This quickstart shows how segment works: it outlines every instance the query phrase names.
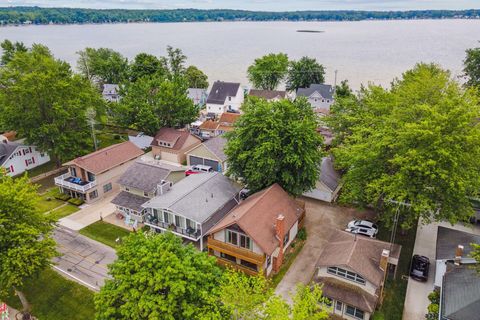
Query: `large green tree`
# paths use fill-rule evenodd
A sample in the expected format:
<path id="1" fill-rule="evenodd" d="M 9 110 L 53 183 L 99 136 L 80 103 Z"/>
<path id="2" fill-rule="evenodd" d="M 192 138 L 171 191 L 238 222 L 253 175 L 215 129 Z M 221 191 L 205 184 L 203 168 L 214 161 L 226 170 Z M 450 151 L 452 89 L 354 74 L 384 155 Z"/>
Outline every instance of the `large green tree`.
<path id="1" fill-rule="evenodd" d="M 247 70 L 249 80 L 255 88 L 266 90 L 275 90 L 287 74 L 288 66 L 288 57 L 286 54 L 282 53 L 275 54 L 271 53 L 255 60 L 253 64 Z"/>
<path id="2" fill-rule="evenodd" d="M 219 294 L 218 290 L 221 277 L 221 270 L 216 264 L 215 259 L 206 253 L 199 251 L 191 245 L 184 245 L 180 238 L 171 233 L 161 234 L 148 234 L 139 232 L 130 235 L 117 250 L 118 259 L 109 267 L 112 279 L 107 281 L 95 298 L 96 312 L 96 319 L 100 320 L 121 319 L 149 319 L 153 320 L 200 319 L 223 319 L 227 318 L 218 299 Z"/>
<path id="3" fill-rule="evenodd" d="M 90 139 L 89 129 L 86 112 L 90 108 L 101 110 L 103 103 L 100 95 L 90 82 L 72 72 L 70 66 L 65 62 L 55 59 L 46 47 L 39 45 L 35 45 L 27 52 L 18 52 L 0 71 L 0 121 L 5 129 L 15 130 L 30 143 L 36 145 L 41 151 L 49 153 L 59 165 L 63 160 L 69 160 L 74 157 L 80 155 L 89 149 Z"/>
<path id="4" fill-rule="evenodd" d="M 164 59 L 160 59 L 153 55 L 145 53 L 141 53 L 136 55 L 134 59 L 131 63 L 129 69 L 129 80 L 134 82 L 143 77 L 148 77 L 157 76 L 164 77 L 167 73 L 167 68 Z"/>
<path id="5" fill-rule="evenodd" d="M 49 266 L 51 258 L 56 256 L 55 243 L 51 236 L 53 229 L 52 221 L 37 209 L 38 196 L 35 187 L 31 184 L 26 176 L 17 179 L 13 179 L 0 172 L 0 291 L 0 296 L 6 296 L 10 290 L 14 290 L 20 298 L 25 313 L 29 311 L 27 296 L 21 290 L 25 280 L 31 278 Z"/>
<path id="6" fill-rule="evenodd" d="M 117 84 L 122 82 L 127 77 L 128 71 L 128 60 L 120 54 L 120 53 L 108 48 L 87 48 L 78 52 L 79 57 L 77 61 L 77 66 L 81 74 L 88 79 L 101 85 L 106 83 Z"/>
<path id="7" fill-rule="evenodd" d="M 188 83 L 189 88 L 198 88 L 207 89 L 209 85 L 207 75 L 195 66 L 191 65 L 186 69 L 185 74 L 186 79 Z"/>
<path id="8" fill-rule="evenodd" d="M 171 80 L 158 77 L 142 77 L 134 83 L 128 84 L 123 91 L 123 97 L 120 103 L 115 108 L 114 117 L 118 123 L 124 126 L 135 128 L 149 134 L 155 134 L 161 127 L 182 127 L 194 120 L 198 113 L 197 109 L 187 95 L 187 85 L 183 78 L 175 78 Z"/>
<path id="9" fill-rule="evenodd" d="M 398 208 L 402 211 L 401 219 L 405 227 L 412 226 L 419 217 L 429 220 L 447 220 L 453 223 L 467 219 L 473 212 L 468 197 L 477 194 L 480 187 L 480 136 L 480 107 L 478 101 L 472 91 L 462 89 L 458 83 L 451 79 L 449 72 L 433 64 L 418 64 L 415 68 L 404 73 L 401 79 L 394 82 L 389 90 L 374 86 L 369 87 L 361 91 L 357 98 L 359 102 L 349 99 L 333 108 L 330 121 L 335 122 L 334 131 L 342 136 L 341 144 L 333 150 L 336 165 L 347 172 L 343 175 L 343 187 L 340 199 L 348 203 L 372 204 L 384 210 L 383 218 L 387 221 L 392 221 L 391 216 Z"/>
<path id="10" fill-rule="evenodd" d="M 466 49 L 466 57 L 464 61 L 464 72 L 467 78 L 467 85 L 469 86 L 476 87 L 480 89 L 480 47 L 476 48 Z"/>
<path id="11" fill-rule="evenodd" d="M 7 39 L 0 44 L 0 46 L 2 50 L 2 55 L 0 59 L 0 63 L 1 65 L 5 65 L 12 60 L 12 59 L 17 52 L 25 52 L 27 51 L 27 47 L 21 42 L 13 42 Z"/>
<path id="12" fill-rule="evenodd" d="M 253 98 L 246 101 L 242 108 L 244 113 L 235 125 L 235 130 L 227 134 L 228 141 L 225 150 L 229 165 L 229 174 L 243 178 L 250 189 L 255 192 L 269 186 L 274 183 L 278 183 L 288 192 L 293 195 L 299 195 L 315 186 L 319 173 L 319 166 L 322 156 L 322 137 L 316 132 L 318 121 L 309 103 L 304 99 L 298 99 L 294 102 L 286 100 L 271 102 Z"/>
<path id="13" fill-rule="evenodd" d="M 324 66 L 317 62 L 316 58 L 311 58 L 306 56 L 297 61 L 291 61 L 288 69 L 287 82 L 287 90 L 296 90 L 299 88 L 303 88 L 308 87 L 312 84 L 317 84 L 324 83 L 325 79 L 325 70 Z"/>

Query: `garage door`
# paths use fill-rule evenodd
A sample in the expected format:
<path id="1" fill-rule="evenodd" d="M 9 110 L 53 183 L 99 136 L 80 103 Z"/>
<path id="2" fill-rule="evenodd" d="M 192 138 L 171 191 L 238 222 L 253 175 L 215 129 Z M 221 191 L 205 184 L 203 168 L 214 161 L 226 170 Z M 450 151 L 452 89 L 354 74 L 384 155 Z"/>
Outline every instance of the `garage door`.
<path id="1" fill-rule="evenodd" d="M 211 160 L 198 157 L 190 155 L 189 157 L 190 163 L 190 165 L 197 165 L 197 164 L 209 166 L 215 171 L 221 171 L 221 169 L 218 161 Z"/>

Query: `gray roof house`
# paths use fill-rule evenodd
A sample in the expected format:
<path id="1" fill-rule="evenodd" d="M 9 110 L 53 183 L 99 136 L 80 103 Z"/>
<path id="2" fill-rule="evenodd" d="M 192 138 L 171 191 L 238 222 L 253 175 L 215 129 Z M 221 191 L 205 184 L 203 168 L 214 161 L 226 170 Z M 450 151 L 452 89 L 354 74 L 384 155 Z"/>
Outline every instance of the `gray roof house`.
<path id="1" fill-rule="evenodd" d="M 240 87 L 240 83 L 236 83 L 220 81 L 216 81 L 213 85 L 207 98 L 206 104 L 207 106 L 207 113 L 218 115 L 227 112 L 239 112 L 242 104 L 244 100 L 244 94 L 242 88 Z"/>
<path id="2" fill-rule="evenodd" d="M 440 311 L 440 320 L 475 320 L 480 318 L 480 278 L 476 272 L 476 270 L 464 265 L 460 265 L 458 266 L 453 263 L 449 263 L 447 267 L 447 271 L 443 277 L 443 282 L 441 294 Z"/>
<path id="3" fill-rule="evenodd" d="M 186 152 L 188 166 L 197 165 L 203 165 L 210 166 L 214 171 L 223 172 L 227 171 L 227 157 L 224 152 L 224 148 L 226 144 L 227 140 L 223 135 L 220 135 L 205 141 L 201 144 L 194 147 L 190 150 Z"/>
<path id="4" fill-rule="evenodd" d="M 161 164 L 155 164 L 149 163 L 139 160 L 130 166 L 120 178 L 117 182 L 120 185 L 121 191 L 111 202 L 116 206 L 117 212 L 126 217 L 129 216 L 136 220 L 142 221 L 144 214 L 142 205 L 149 200 L 157 195 L 167 192 L 172 185 L 184 178 L 184 172 L 183 168 Z"/>
<path id="5" fill-rule="evenodd" d="M 219 221 L 234 207 L 238 204 L 239 198 L 238 198 L 241 187 L 220 173 L 216 172 L 212 173 L 205 173 L 190 175 L 171 187 L 165 194 L 158 195 L 144 204 L 143 205 L 147 213 L 145 224 L 160 232 L 168 230 L 184 238 L 199 244 L 200 250 L 203 250 L 203 245 L 204 237 L 211 228 Z"/>
<path id="6" fill-rule="evenodd" d="M 328 202 L 333 202 L 336 200 L 339 191 L 341 187 L 340 180 L 340 174 L 335 170 L 333 165 L 333 161 L 331 157 L 324 157 L 321 162 L 319 179 L 316 183 L 315 188 L 302 194 L 306 197 Z"/>
<path id="7" fill-rule="evenodd" d="M 334 101 L 334 90 L 333 86 L 324 84 L 312 84 L 307 88 L 298 88 L 296 93 L 296 97 L 305 97 L 311 105 L 314 110 L 321 115 L 328 115 L 330 111 L 330 107 Z"/>
<path id="8" fill-rule="evenodd" d="M 198 106 L 202 106 L 205 105 L 207 97 L 207 91 L 206 89 L 196 88 L 189 88 L 187 91 L 187 96 L 193 101 L 194 105 Z"/>

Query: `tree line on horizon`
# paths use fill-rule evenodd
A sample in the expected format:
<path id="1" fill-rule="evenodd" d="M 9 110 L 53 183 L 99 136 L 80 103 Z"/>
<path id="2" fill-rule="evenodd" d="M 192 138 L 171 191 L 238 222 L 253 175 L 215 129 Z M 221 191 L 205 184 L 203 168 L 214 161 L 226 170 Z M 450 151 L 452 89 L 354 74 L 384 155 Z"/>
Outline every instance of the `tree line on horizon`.
<path id="1" fill-rule="evenodd" d="M 249 21 L 349 21 L 372 20 L 413 19 L 435 19 L 458 18 L 474 19 L 480 17 L 480 9 L 458 10 L 422 10 L 400 11 L 364 11 L 346 10 L 324 11 L 299 11 L 277 12 L 254 11 L 222 9 L 205 10 L 199 9 L 144 10 L 112 9 L 53 8 L 29 7 L 0 7 L 0 25 L 21 24 L 27 23 L 38 24 L 69 24 L 102 23 L 151 22 L 192 22 L 215 21 L 236 21 L 240 20 Z"/>

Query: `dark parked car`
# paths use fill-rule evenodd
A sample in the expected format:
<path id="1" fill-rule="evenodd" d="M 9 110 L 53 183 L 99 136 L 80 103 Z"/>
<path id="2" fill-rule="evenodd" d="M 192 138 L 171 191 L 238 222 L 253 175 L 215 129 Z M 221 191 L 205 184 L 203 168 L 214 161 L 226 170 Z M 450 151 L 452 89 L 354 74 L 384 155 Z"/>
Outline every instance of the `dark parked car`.
<path id="1" fill-rule="evenodd" d="M 415 280 L 424 282 L 428 280 L 428 277 L 430 262 L 428 257 L 418 255 L 414 255 L 412 259 L 410 271 L 410 276 Z"/>

